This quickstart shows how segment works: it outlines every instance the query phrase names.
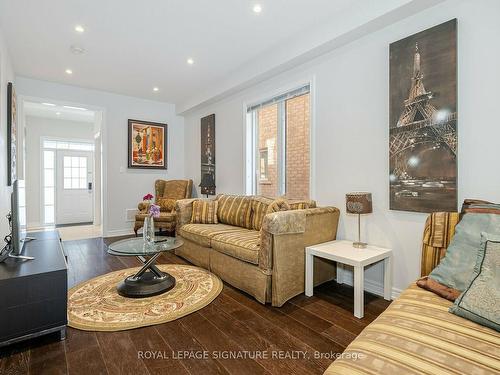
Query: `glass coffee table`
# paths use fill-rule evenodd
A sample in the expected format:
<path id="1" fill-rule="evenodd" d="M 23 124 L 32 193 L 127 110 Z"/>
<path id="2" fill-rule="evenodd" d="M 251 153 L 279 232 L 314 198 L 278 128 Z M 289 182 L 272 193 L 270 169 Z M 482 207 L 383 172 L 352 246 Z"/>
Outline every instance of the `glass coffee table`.
<path id="1" fill-rule="evenodd" d="M 128 276 L 126 279 L 118 284 L 117 289 L 119 294 L 125 297 L 139 298 L 152 296 L 161 294 L 173 288 L 176 282 L 175 278 L 169 274 L 161 271 L 155 265 L 157 258 L 164 252 L 173 250 L 183 245 L 183 240 L 172 237 L 155 237 L 155 244 L 148 244 L 140 237 L 117 241 L 109 245 L 107 250 L 109 254 L 117 256 L 136 256 L 144 265 L 136 274 Z"/>

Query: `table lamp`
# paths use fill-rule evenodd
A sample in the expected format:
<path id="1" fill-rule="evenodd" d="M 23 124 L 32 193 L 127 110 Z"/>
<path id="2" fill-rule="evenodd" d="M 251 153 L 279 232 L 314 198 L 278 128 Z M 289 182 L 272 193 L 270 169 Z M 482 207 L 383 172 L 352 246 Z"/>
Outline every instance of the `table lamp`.
<path id="1" fill-rule="evenodd" d="M 208 199 L 209 194 L 210 195 L 215 195 L 215 189 L 216 187 L 213 173 L 204 173 L 202 177 L 202 179 L 199 185 L 202 194 L 206 194 Z"/>
<path id="2" fill-rule="evenodd" d="M 366 248 L 367 244 L 361 241 L 360 236 L 360 215 L 372 213 L 372 198 L 371 193 L 365 192 L 354 192 L 346 194 L 346 212 L 349 213 L 358 215 L 358 241 L 353 243 L 353 247 L 358 248 Z"/>

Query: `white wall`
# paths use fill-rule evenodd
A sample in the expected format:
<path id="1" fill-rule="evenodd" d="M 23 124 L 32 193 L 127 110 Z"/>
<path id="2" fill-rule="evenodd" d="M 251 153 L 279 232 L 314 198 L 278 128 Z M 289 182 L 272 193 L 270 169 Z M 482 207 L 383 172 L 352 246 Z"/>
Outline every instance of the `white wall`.
<path id="1" fill-rule="evenodd" d="M 103 210 L 104 214 L 103 221 L 104 235 L 117 235 L 131 233 L 133 222 L 126 222 L 126 210 L 136 208 L 143 195 L 148 192 L 154 193 L 154 181 L 159 178 L 166 179 L 184 178 L 184 141 L 183 118 L 175 115 L 175 105 L 168 103 L 158 102 L 65 85 L 30 79 L 22 77 L 16 77 L 18 94 L 27 97 L 45 98 L 61 103 L 70 103 L 84 106 L 90 109 L 103 110 L 103 125 L 102 132 L 103 148 Z M 127 169 L 127 119 L 149 120 L 156 122 L 168 123 L 168 170 L 137 170 Z"/>
<path id="2" fill-rule="evenodd" d="M 40 203 L 42 198 L 41 179 L 41 175 L 42 161 L 40 155 L 41 137 L 51 137 L 68 139 L 73 140 L 83 140 L 94 141 L 94 123 L 54 119 L 30 116 L 26 116 L 25 125 L 25 149 L 26 153 L 25 166 L 26 193 L 27 213 L 27 222 L 29 227 L 39 226 L 42 222 L 40 207 Z"/>
<path id="3" fill-rule="evenodd" d="M 313 110 L 314 122 L 312 148 L 313 156 L 313 197 L 322 205 L 333 205 L 342 209 L 338 238 L 354 239 L 356 235 L 356 218 L 345 214 L 345 193 L 354 190 L 372 191 L 374 200 L 374 213 L 364 218 L 363 236 L 372 244 L 394 248 L 394 293 L 404 288 L 419 275 L 422 232 L 427 214 L 390 211 L 388 177 L 389 65 L 388 52 L 390 43 L 453 18 L 458 18 L 459 152 L 459 201 L 466 197 L 477 197 L 500 202 L 500 176 L 498 172 L 500 127 L 496 116 L 499 98 L 500 76 L 500 45 L 498 41 L 500 34 L 500 2 L 496 0 L 467 1 L 463 0 L 449 0 L 347 45 L 223 101 L 188 114 L 185 119 L 185 174 L 193 178 L 196 186 L 200 180 L 200 118 L 211 113 L 216 113 L 217 192 L 244 193 L 244 139 L 244 104 L 276 92 L 296 82 L 313 79 Z M 376 265 L 367 271 L 365 278 L 368 287 L 375 291 L 380 290 L 382 278 L 382 266 Z"/>
<path id="4" fill-rule="evenodd" d="M 14 82 L 14 74 L 9 55 L 1 30 L 0 31 L 0 248 L 3 248 L 4 244 L 3 239 L 5 235 L 9 233 L 9 229 L 7 220 L 5 217 L 10 210 L 10 199 L 11 187 L 7 187 L 7 86 L 8 82 Z"/>

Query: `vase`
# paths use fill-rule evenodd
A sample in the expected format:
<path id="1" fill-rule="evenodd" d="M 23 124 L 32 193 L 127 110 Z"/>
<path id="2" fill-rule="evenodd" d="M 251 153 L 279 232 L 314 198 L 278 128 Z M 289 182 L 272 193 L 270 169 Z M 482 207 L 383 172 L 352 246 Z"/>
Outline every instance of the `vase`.
<path id="1" fill-rule="evenodd" d="M 153 216 L 147 216 L 144 220 L 143 232 L 143 236 L 144 240 L 147 244 L 154 244 L 155 238 L 155 234 L 154 221 Z"/>

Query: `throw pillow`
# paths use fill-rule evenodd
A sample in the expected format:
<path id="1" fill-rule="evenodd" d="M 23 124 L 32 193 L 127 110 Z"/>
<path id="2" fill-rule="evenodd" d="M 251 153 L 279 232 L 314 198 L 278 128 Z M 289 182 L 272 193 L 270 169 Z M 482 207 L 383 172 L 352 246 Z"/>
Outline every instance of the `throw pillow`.
<path id="1" fill-rule="evenodd" d="M 286 211 L 291 209 L 290 206 L 286 200 L 282 198 L 277 198 L 269 205 L 267 209 L 266 214 L 273 213 L 273 212 Z"/>
<path id="2" fill-rule="evenodd" d="M 160 206 L 160 210 L 164 212 L 172 212 L 175 208 L 176 199 L 166 198 L 159 198 L 158 201 L 158 205 Z"/>
<path id="3" fill-rule="evenodd" d="M 500 236 L 494 236 L 483 232 L 481 235 L 482 240 L 471 281 L 468 286 L 455 302 L 449 311 L 457 315 L 480 324 L 494 329 L 500 332 Z"/>
<path id="4" fill-rule="evenodd" d="M 193 207 L 191 219 L 191 223 L 208 224 L 218 224 L 218 219 L 217 214 L 218 202 L 214 200 L 206 201 L 208 200 L 197 200 L 193 202 Z"/>
<path id="5" fill-rule="evenodd" d="M 446 252 L 446 254 L 437 267 L 429 274 L 429 278 L 434 280 L 443 285 L 459 291 L 464 291 L 468 286 L 472 278 L 473 272 L 481 242 L 481 237 L 480 233 L 483 231 L 500 236 L 500 215 L 495 214 L 473 213 L 467 213 L 460 222 L 456 226 L 455 234 Z"/>
<path id="6" fill-rule="evenodd" d="M 265 214 L 266 215 L 268 207 L 274 200 L 264 197 L 258 196 L 252 198 L 251 208 L 252 210 L 251 219 L 252 217 L 252 229 L 260 231 Z"/>
<path id="7" fill-rule="evenodd" d="M 416 281 L 417 286 L 430 291 L 436 294 L 441 297 L 453 302 L 458 298 L 461 293 L 461 291 L 451 288 L 441 284 L 435 280 L 426 276 Z"/>

